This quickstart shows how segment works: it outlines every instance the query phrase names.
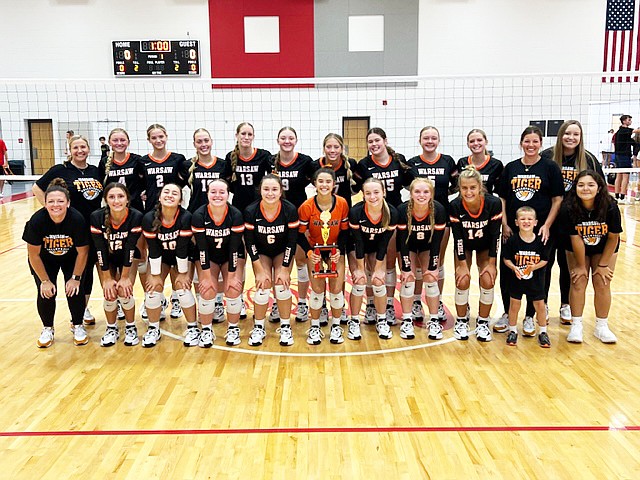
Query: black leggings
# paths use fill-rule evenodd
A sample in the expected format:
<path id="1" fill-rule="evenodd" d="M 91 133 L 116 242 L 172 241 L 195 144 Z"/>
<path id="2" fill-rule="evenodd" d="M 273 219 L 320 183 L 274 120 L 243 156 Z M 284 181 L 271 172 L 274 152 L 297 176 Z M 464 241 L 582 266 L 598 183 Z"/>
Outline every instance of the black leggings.
<path id="1" fill-rule="evenodd" d="M 56 307 L 56 295 L 50 298 L 45 298 L 40 295 L 40 286 L 42 282 L 40 280 L 33 270 L 32 271 L 37 288 L 37 309 L 44 327 L 53 327 Z M 85 296 L 82 281 L 78 293 L 70 297 L 66 297 L 73 324 L 78 325 L 82 324 L 85 305 Z M 65 283 L 71 278 L 75 264 L 75 256 L 71 260 L 63 262 L 51 264 L 44 263 L 45 269 L 49 278 L 56 286 L 56 294 L 57 292 L 57 280 L 58 272 L 62 270 Z M 63 289 L 61 293 L 66 295 Z"/>

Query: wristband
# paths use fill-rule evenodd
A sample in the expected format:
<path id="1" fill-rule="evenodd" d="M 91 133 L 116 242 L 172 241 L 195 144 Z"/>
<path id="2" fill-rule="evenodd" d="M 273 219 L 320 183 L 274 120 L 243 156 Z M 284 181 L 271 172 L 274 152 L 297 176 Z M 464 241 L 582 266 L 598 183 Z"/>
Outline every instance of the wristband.
<path id="1" fill-rule="evenodd" d="M 77 275 L 73 274 L 71 277 L 71 279 L 77 281 L 81 281 L 81 275 Z"/>

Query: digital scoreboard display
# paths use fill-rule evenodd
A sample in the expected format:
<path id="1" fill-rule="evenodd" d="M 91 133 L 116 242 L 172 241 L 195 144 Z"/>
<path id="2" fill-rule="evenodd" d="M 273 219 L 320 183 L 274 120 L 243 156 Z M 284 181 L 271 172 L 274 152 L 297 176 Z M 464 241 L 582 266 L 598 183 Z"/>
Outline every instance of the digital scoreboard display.
<path id="1" fill-rule="evenodd" d="M 144 40 L 140 41 L 112 41 L 113 55 L 114 75 L 119 76 L 156 75 L 200 75 L 199 52 L 199 42 L 195 40 Z"/>

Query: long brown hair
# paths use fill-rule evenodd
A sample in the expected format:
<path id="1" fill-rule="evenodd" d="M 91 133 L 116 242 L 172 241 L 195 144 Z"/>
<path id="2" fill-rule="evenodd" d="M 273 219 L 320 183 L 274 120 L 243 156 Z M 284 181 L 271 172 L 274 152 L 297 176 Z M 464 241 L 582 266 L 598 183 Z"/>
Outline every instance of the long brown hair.
<path id="1" fill-rule="evenodd" d="M 230 161 L 232 171 L 231 182 L 235 182 L 237 178 L 236 173 L 236 169 L 240 152 L 239 144 L 236 138 L 236 142 L 234 148 L 231 152 L 230 158 L 231 162 Z M 240 130 L 245 126 L 249 126 L 255 134 L 255 130 L 252 124 L 248 122 L 241 122 L 236 128 L 236 135 L 240 134 Z"/>
<path id="2" fill-rule="evenodd" d="M 396 151 L 387 144 L 386 147 L 387 152 L 394 160 L 398 161 L 403 171 L 407 171 L 410 170 L 410 166 L 406 163 Z M 367 138 L 372 134 L 379 135 L 383 140 L 387 140 L 386 132 L 381 128 L 377 127 L 373 127 L 368 130 L 366 137 Z"/>
<path id="3" fill-rule="evenodd" d="M 576 125 L 580 131 L 580 141 L 576 147 L 575 158 L 575 167 L 578 172 L 585 170 L 590 167 L 587 162 L 586 150 L 584 146 L 583 131 L 582 127 L 579 121 L 575 120 L 568 120 L 563 123 L 558 130 L 556 143 L 553 148 L 553 160 L 562 169 L 564 157 L 562 138 L 569 126 Z"/>
<path id="4" fill-rule="evenodd" d="M 130 192 L 124 184 L 117 182 L 110 183 L 104 188 L 103 197 L 106 203 L 107 196 L 110 191 L 115 188 L 119 188 L 124 192 L 127 199 L 127 206 L 130 201 Z M 111 227 L 112 227 L 110 218 L 111 214 L 110 208 L 107 203 L 103 209 L 104 213 L 104 221 L 105 231 L 108 239 L 111 234 Z M 111 246 L 111 242 L 107 242 L 109 251 L 112 252 Z"/>

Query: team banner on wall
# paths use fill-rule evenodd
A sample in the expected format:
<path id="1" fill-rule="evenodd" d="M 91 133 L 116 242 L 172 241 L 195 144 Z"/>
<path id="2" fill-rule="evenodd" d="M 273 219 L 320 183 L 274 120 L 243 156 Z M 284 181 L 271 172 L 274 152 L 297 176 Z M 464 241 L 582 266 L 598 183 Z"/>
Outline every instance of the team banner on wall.
<path id="1" fill-rule="evenodd" d="M 608 0 L 607 4 L 604 49 L 603 72 L 607 73 L 636 71 L 635 76 L 602 76 L 602 82 L 638 82 L 640 66 L 640 31 L 638 27 L 639 4 L 634 0 Z"/>

